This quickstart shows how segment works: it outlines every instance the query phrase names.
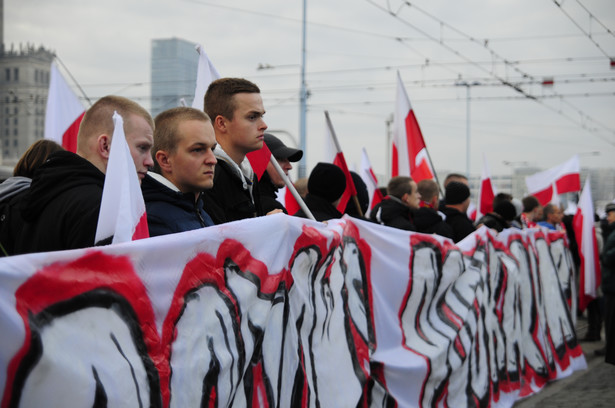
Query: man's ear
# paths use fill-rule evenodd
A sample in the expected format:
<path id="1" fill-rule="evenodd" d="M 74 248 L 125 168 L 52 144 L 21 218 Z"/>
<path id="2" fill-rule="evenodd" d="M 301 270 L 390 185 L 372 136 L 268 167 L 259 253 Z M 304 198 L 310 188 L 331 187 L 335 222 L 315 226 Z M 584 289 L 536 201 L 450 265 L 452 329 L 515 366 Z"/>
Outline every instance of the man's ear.
<path id="1" fill-rule="evenodd" d="M 96 150 L 98 154 L 106 160 L 110 159 L 109 158 L 111 139 L 107 134 L 100 134 L 97 139 Z"/>
<path id="2" fill-rule="evenodd" d="M 217 115 L 212 124 L 214 128 L 215 129 L 221 131 L 226 131 L 227 123 L 227 119 L 221 115 Z"/>
<path id="3" fill-rule="evenodd" d="M 166 173 L 171 173 L 172 171 L 172 165 L 169 154 L 165 151 L 161 150 L 158 150 L 155 154 L 155 159 L 157 162 L 161 170 L 162 171 Z"/>

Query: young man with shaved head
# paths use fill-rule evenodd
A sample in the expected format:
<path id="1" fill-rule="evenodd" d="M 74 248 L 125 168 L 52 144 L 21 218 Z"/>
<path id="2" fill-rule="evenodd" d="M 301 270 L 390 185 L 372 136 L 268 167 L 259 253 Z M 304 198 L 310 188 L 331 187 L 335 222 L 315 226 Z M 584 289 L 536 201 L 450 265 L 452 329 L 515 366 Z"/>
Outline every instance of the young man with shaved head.
<path id="1" fill-rule="evenodd" d="M 42 252 L 95 246 L 94 242 L 111 143 L 114 130 L 113 113 L 116 112 L 123 117 L 125 137 L 140 180 L 144 178 L 149 167 L 153 165 L 151 150 L 153 139 L 153 121 L 148 112 L 135 102 L 119 96 L 106 96 L 97 101 L 85 114 L 81 123 L 78 135 L 77 154 L 66 151 L 54 152 L 39 169 L 33 178 L 30 189 L 21 203 L 22 207 L 23 228 L 15 239 L 15 253 Z"/>
<path id="2" fill-rule="evenodd" d="M 207 114 L 199 110 L 187 107 L 176 107 L 160 113 L 155 120 L 155 125 L 153 155 L 155 159 L 154 171 L 148 173 L 142 184 L 142 189 L 146 206 L 150 237 L 192 230 L 213 225 L 213 221 L 203 207 L 202 192 L 213 187 L 214 169 L 217 161 L 213 152 L 216 142 L 210 119 Z"/>

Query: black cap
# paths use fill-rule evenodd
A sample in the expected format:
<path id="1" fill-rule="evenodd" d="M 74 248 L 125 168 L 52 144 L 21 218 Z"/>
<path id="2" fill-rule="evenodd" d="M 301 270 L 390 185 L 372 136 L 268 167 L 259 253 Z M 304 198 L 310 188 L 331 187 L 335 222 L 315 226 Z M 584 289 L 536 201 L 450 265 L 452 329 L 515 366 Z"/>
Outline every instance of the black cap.
<path id="1" fill-rule="evenodd" d="M 446 204 L 450 204 L 453 205 L 463 203 L 470 195 L 470 191 L 467 185 L 459 182 L 451 182 L 446 186 L 445 193 L 445 198 Z"/>
<path id="2" fill-rule="evenodd" d="M 346 187 L 346 179 L 343 171 L 337 166 L 331 163 L 319 162 L 311 172 L 308 181 L 308 193 L 312 195 L 319 196 L 332 203 L 341 197 Z"/>
<path id="3" fill-rule="evenodd" d="M 605 212 L 608 213 L 611 211 L 615 211 L 615 203 L 608 203 L 605 208 Z"/>
<path id="4" fill-rule="evenodd" d="M 516 216 L 516 209 L 513 203 L 509 201 L 504 201 L 499 203 L 494 207 L 493 211 L 501 216 L 505 220 L 511 222 Z"/>
<path id="5" fill-rule="evenodd" d="M 297 162 L 301 159 L 303 155 L 303 151 L 298 149 L 293 148 L 286 146 L 283 142 L 273 135 L 265 132 L 264 136 L 264 140 L 267 146 L 275 158 L 279 160 L 287 159 L 291 162 Z"/>

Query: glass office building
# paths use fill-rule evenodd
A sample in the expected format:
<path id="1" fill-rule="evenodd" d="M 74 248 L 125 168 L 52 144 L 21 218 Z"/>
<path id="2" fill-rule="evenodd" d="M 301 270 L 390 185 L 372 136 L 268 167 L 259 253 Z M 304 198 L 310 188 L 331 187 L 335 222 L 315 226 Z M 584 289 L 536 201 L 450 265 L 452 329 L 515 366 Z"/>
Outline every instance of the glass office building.
<path id="1" fill-rule="evenodd" d="M 187 106 L 191 106 L 195 88 L 199 56 L 196 50 L 196 44 L 177 38 L 159 39 L 152 40 L 151 59 L 151 113 L 153 117 L 164 110 L 182 105 L 180 100 L 184 99 Z"/>

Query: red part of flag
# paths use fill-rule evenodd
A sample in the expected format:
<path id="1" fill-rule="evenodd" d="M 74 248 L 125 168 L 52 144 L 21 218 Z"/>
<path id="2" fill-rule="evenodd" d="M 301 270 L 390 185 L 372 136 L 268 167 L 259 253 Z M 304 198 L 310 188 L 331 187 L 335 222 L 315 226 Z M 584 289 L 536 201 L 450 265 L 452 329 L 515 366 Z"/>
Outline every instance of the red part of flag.
<path id="1" fill-rule="evenodd" d="M 357 194 L 356 188 L 353 181 L 352 177 L 348 169 L 344 156 L 342 152 L 338 152 L 335 157 L 333 163 L 341 169 L 344 173 L 346 180 L 346 188 L 343 194 L 337 207 L 338 211 L 344 213 L 348 202 L 352 196 Z"/>
<path id="2" fill-rule="evenodd" d="M 259 181 L 266 170 L 266 169 L 271 157 L 271 152 L 265 143 L 263 143 L 263 147 L 261 149 L 251 152 L 246 155 L 251 165 L 253 170 L 257 176 Z"/>

